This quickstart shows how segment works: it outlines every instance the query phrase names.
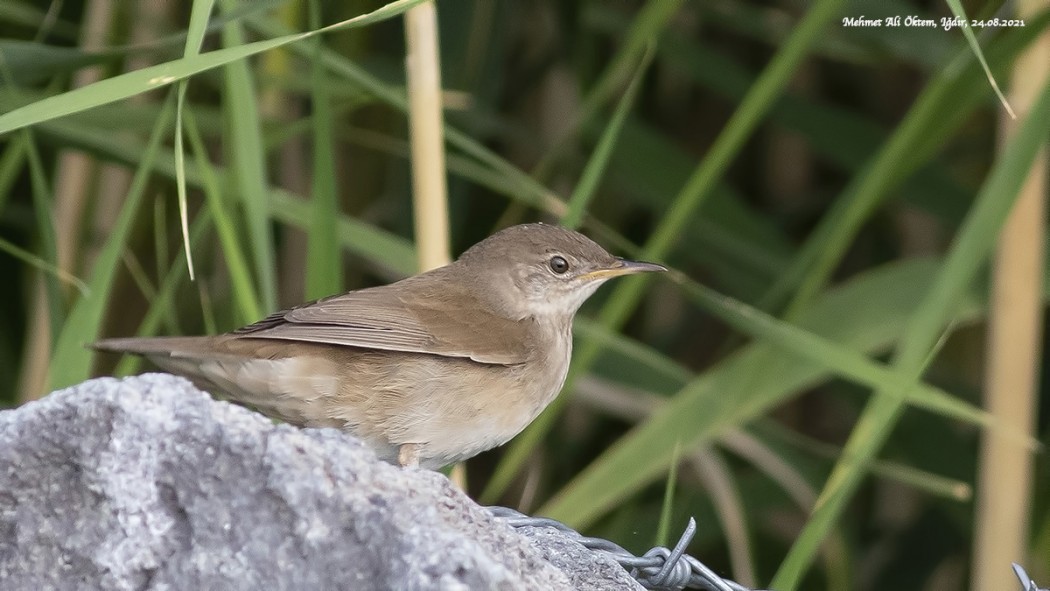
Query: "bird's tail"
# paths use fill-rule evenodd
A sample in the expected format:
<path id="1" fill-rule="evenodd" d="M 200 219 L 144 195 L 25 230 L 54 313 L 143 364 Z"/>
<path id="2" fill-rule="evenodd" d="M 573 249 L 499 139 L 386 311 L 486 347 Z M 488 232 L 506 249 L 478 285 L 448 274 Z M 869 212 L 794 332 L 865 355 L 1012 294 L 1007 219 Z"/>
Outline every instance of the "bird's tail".
<path id="1" fill-rule="evenodd" d="M 203 357 L 213 350 L 211 344 L 213 337 L 163 337 L 143 338 L 133 337 L 131 338 L 117 338 L 100 340 L 90 344 L 89 347 L 98 351 L 134 354 L 150 358 L 159 357 Z"/>
<path id="2" fill-rule="evenodd" d="M 186 377 L 202 389 L 226 395 L 232 400 L 255 408 L 268 415 L 296 424 L 310 426 L 343 426 L 345 421 L 329 417 L 326 405 L 315 401 L 320 398 L 335 395 L 339 389 L 337 367 L 326 359 L 306 356 L 272 357 L 256 355 L 260 341 L 245 343 L 223 337 L 206 337 L 125 338 L 107 339 L 90 344 L 91 348 L 101 351 L 141 355 L 165 371 Z"/>
<path id="3" fill-rule="evenodd" d="M 217 384 L 205 369 L 208 361 L 218 356 L 214 343 L 214 337 L 202 336 L 188 337 L 118 338 L 100 340 L 87 346 L 98 351 L 131 354 L 143 356 L 162 370 L 188 378 L 200 388 L 215 392 Z"/>

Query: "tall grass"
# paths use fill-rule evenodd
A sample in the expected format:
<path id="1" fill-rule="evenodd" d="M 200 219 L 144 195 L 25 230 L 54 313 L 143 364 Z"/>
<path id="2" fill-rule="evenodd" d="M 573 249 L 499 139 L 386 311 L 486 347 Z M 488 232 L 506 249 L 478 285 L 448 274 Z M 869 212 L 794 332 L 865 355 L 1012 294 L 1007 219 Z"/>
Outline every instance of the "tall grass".
<path id="1" fill-rule="evenodd" d="M 1024 14 L 1025 26 L 975 29 L 845 28 L 843 16 L 997 17 L 995 5 L 819 0 L 813 3 L 685 2 L 472 2 L 308 3 L 177 0 L 147 23 L 135 5 L 65 3 L 53 19 L 44 1 L 10 0 L 0 10 L 0 268 L 14 283 L 0 294 L 0 390 L 10 406 L 97 374 L 138 370 L 136 361 L 95 358 L 82 344 L 106 335 L 194 333 L 229 329 L 299 300 L 393 280 L 435 265 L 507 223 L 540 219 L 580 228 L 622 255 L 658 260 L 675 269 L 665 278 L 625 280 L 604 289 L 581 311 L 571 380 L 553 407 L 513 444 L 472 461 L 468 492 L 487 502 L 515 503 L 639 550 L 697 518 L 701 529 L 689 553 L 752 584 L 788 589 L 963 588 L 977 526 L 970 487 L 978 480 L 977 440 L 988 436 L 1024 462 L 1045 438 L 1045 419 L 1014 420 L 982 407 L 980 366 L 998 356 L 1027 358 L 1034 406 L 1043 362 L 1041 303 L 1047 292 L 1041 258 L 1008 281 L 1030 293 L 1028 333 L 1016 354 L 983 343 L 991 255 L 1028 172 L 1044 166 L 1050 119 L 1050 83 L 1029 83 L 1023 99 L 1015 88 L 1039 69 L 1020 57 L 1050 36 L 1050 11 L 1039 5 Z M 1037 459 L 1031 484 L 1000 475 L 981 478 L 987 488 L 1031 507 L 1031 539 L 1021 533 L 1012 552 L 1019 562 L 1050 550 L 1047 462 Z M 1009 120 L 985 72 L 1000 83 L 1019 119 Z M 1050 565 L 1036 559 L 1025 565 L 1038 582 L 1050 580 Z M 1044 227 L 1028 229 L 1023 254 L 1046 240 Z M 74 176 L 62 162 L 71 153 L 86 165 Z M 107 181 L 103 166 L 128 177 L 126 183 Z"/>

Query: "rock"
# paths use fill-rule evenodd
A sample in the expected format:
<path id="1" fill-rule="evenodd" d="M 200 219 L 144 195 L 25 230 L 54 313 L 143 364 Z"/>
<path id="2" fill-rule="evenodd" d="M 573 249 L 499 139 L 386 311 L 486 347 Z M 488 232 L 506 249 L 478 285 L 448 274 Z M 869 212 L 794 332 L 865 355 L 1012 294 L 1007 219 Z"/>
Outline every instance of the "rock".
<path id="1" fill-rule="evenodd" d="M 0 414 L 0 580 L 4 589 L 223 589 L 486 589 L 614 589 L 641 588 L 607 557 L 551 532 L 525 538 L 472 501 L 438 473 L 400 468 L 381 462 L 354 437 L 330 429 L 314 430 L 278 425 L 251 411 L 211 398 L 180 378 L 159 373 L 124 379 L 96 379 Z"/>

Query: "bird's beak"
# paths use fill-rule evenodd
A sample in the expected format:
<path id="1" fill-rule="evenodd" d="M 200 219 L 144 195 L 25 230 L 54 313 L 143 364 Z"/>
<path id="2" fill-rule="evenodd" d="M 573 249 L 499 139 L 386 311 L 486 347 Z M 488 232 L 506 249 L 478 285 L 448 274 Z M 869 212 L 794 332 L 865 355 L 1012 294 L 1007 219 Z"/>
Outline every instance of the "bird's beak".
<path id="1" fill-rule="evenodd" d="M 608 267 L 589 272 L 583 275 L 583 279 L 606 279 L 623 275 L 648 272 L 662 272 L 668 270 L 660 265 L 652 263 L 617 258 L 615 262 Z"/>

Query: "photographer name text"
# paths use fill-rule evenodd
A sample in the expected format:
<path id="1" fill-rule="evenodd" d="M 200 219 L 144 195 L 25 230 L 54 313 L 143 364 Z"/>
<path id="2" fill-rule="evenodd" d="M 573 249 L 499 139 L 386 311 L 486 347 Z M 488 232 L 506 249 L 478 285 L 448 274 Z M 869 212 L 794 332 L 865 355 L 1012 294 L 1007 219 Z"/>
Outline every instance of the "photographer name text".
<path id="1" fill-rule="evenodd" d="M 942 18 L 938 19 L 923 18 L 914 16 L 895 16 L 880 18 L 872 18 L 861 15 L 856 17 L 843 17 L 842 26 L 846 27 L 891 28 L 908 27 L 931 28 L 941 28 L 946 31 L 958 28 L 970 27 L 975 28 L 998 27 L 1023 27 L 1026 23 L 1021 19 L 1003 19 L 999 18 L 979 19 Z"/>

